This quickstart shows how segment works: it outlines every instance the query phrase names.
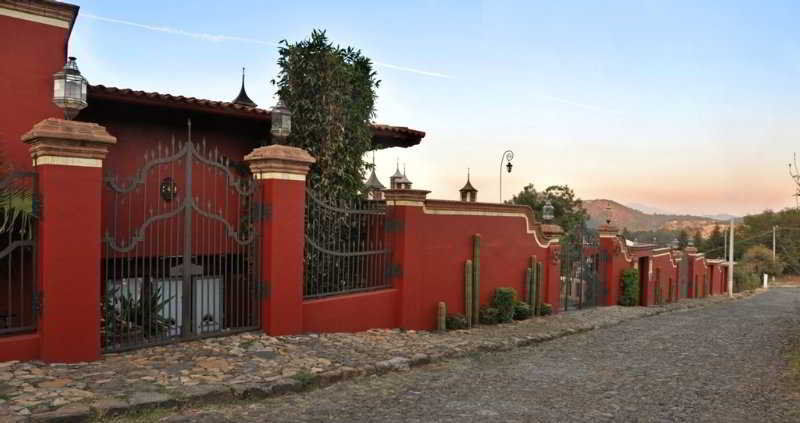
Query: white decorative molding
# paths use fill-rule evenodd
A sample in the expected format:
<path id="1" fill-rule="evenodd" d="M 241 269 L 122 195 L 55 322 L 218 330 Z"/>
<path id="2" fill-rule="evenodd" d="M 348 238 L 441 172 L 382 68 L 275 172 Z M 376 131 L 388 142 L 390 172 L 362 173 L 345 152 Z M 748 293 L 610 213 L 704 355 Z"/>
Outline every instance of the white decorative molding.
<path id="1" fill-rule="evenodd" d="M 305 181 L 307 175 L 290 173 L 278 172 L 258 172 L 253 174 L 253 178 L 257 180 L 278 180 L 301 181 Z"/>
<path id="2" fill-rule="evenodd" d="M 13 18 L 57 27 L 65 29 L 69 29 L 71 23 L 55 18 L 42 16 L 17 10 L 8 9 L 0 6 L 0 16 L 5 16 Z"/>
<path id="3" fill-rule="evenodd" d="M 53 156 L 40 156 L 33 159 L 33 166 L 52 165 L 72 166 L 79 167 L 84 167 L 101 168 L 103 161 L 100 159 Z"/>
<path id="4" fill-rule="evenodd" d="M 386 203 L 391 206 L 401 206 L 420 207 L 424 207 L 424 202 L 420 201 L 398 200 L 387 200 Z"/>

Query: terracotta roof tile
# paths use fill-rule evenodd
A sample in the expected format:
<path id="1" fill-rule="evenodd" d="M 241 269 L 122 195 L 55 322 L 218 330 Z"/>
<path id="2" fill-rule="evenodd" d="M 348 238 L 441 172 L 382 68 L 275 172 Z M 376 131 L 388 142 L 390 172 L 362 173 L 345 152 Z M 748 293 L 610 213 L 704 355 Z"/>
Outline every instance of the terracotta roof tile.
<path id="1" fill-rule="evenodd" d="M 269 110 L 222 101 L 218 101 L 175 95 L 99 85 L 89 85 L 88 94 L 93 97 L 145 103 L 170 107 L 196 107 L 211 112 L 221 112 L 245 117 L 249 116 L 256 119 L 269 119 L 271 112 Z M 416 130 L 406 127 L 381 124 L 372 124 L 373 134 L 375 140 L 386 146 L 392 146 L 407 147 L 418 144 L 425 136 L 425 132 Z"/>

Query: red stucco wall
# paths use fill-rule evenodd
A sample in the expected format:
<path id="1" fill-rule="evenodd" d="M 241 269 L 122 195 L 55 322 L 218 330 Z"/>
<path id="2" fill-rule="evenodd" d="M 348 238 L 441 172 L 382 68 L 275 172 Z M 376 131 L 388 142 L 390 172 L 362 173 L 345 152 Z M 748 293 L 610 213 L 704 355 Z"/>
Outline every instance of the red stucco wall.
<path id="1" fill-rule="evenodd" d="M 418 326 L 430 329 L 434 327 L 438 301 L 446 302 L 448 312 L 464 313 L 464 263 L 473 258 L 473 236 L 479 233 L 481 238 L 480 259 L 480 304 L 489 304 L 496 287 L 512 287 L 522 299 L 526 292 L 524 281 L 531 255 L 544 262 L 545 276 L 544 301 L 551 304 L 554 310 L 558 309 L 559 296 L 558 279 L 553 280 L 552 275 L 558 264 L 548 259 L 547 249 L 537 245 L 533 235 L 528 233 L 526 220 L 521 217 L 502 217 L 494 216 L 423 214 L 420 220 L 420 227 L 416 230 L 420 239 L 421 250 L 412 252 L 419 262 L 421 283 L 419 295 L 419 309 Z"/>
<path id="2" fill-rule="evenodd" d="M 398 292 L 395 288 L 385 290 L 348 295 L 305 301 L 303 305 L 303 332 L 355 332 L 375 328 L 397 328 L 397 318 Z"/>
<path id="3" fill-rule="evenodd" d="M 0 146 L 8 161 L 18 170 L 31 170 L 32 164 L 27 146 L 20 141 L 21 135 L 31 129 L 33 125 L 48 117 L 63 117 L 61 110 L 52 103 L 53 85 L 52 75 L 63 67 L 66 57 L 65 46 L 68 35 L 67 29 L 8 17 L 0 15 L 0 91 L 0 102 L 2 109 L 0 116 Z"/>

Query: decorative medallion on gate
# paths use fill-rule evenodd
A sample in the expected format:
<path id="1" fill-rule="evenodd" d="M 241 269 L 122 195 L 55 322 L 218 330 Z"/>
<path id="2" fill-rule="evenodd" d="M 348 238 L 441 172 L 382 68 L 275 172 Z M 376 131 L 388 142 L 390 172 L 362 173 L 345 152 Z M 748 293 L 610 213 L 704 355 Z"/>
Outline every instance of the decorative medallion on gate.
<path id="1" fill-rule="evenodd" d="M 160 145 L 144 155 L 144 163 L 135 174 L 125 179 L 110 175 L 106 176 L 103 197 L 104 252 L 103 261 L 103 312 L 102 338 L 104 351 L 117 351 L 193 338 L 257 329 L 260 325 L 261 308 L 259 299 L 261 279 L 258 226 L 255 221 L 257 191 L 250 174 L 239 174 L 217 149 L 206 149 L 206 142 L 192 143 L 190 124 L 187 142 L 172 142 L 167 146 Z"/>

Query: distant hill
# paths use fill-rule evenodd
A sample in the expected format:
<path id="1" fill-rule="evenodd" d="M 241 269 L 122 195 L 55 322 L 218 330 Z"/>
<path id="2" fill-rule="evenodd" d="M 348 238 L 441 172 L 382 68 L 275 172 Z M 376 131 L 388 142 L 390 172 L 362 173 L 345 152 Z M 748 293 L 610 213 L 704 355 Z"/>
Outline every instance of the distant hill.
<path id="1" fill-rule="evenodd" d="M 728 214 L 717 214 L 713 215 L 706 215 L 703 217 L 707 217 L 716 220 L 721 221 L 728 222 L 732 219 L 734 219 L 738 222 L 742 220 L 742 218 L 740 217 Z"/>
<path id="2" fill-rule="evenodd" d="M 662 230 L 671 231 L 685 229 L 691 234 L 699 230 L 707 237 L 719 221 L 709 217 L 687 215 L 665 214 L 649 214 L 611 200 L 597 199 L 597 200 L 583 200 L 584 207 L 590 215 L 589 226 L 594 227 L 604 223 L 605 208 L 610 205 L 612 214 L 612 223 L 621 229 L 626 228 L 631 231 L 655 231 Z"/>

